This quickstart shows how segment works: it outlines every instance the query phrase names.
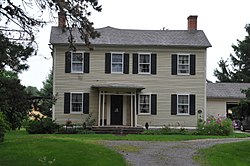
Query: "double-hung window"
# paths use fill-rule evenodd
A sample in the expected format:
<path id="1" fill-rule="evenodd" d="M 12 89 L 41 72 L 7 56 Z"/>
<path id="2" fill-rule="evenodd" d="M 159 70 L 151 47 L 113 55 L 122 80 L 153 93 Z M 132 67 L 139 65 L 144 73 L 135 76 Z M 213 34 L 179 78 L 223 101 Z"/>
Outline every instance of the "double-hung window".
<path id="1" fill-rule="evenodd" d="M 71 113 L 82 113 L 83 111 L 83 93 L 71 93 Z"/>
<path id="2" fill-rule="evenodd" d="M 89 112 L 89 93 L 73 92 L 65 92 L 64 95 L 64 114 L 83 114 L 81 113 L 88 114 Z"/>
<path id="3" fill-rule="evenodd" d="M 74 73 L 82 73 L 83 71 L 83 66 L 84 62 L 83 53 L 81 52 L 72 52 L 71 57 L 71 72 Z"/>
<path id="4" fill-rule="evenodd" d="M 111 62 L 111 72 L 114 73 L 123 73 L 123 54 L 121 53 L 112 53 Z"/>
<path id="5" fill-rule="evenodd" d="M 144 94 L 142 95 L 140 95 L 139 98 L 139 113 L 142 114 L 150 114 L 150 95 Z"/>
<path id="6" fill-rule="evenodd" d="M 177 114 L 180 115 L 188 115 L 189 113 L 189 95 L 178 95 L 177 98 Z"/>
<path id="7" fill-rule="evenodd" d="M 178 57 L 178 74 L 189 74 L 190 72 L 190 60 L 189 55 L 187 55 L 179 54 Z"/>
<path id="8" fill-rule="evenodd" d="M 142 74 L 150 74 L 151 70 L 150 72 L 151 66 L 151 54 L 139 54 L 139 73 Z"/>

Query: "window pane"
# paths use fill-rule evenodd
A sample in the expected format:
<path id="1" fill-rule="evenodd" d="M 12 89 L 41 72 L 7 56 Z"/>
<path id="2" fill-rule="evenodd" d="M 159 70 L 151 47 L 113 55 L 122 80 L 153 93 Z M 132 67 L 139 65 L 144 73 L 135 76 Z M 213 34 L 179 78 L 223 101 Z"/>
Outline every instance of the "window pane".
<path id="1" fill-rule="evenodd" d="M 150 59 L 148 58 L 151 57 L 147 54 L 140 54 L 140 63 L 150 63 Z"/>
<path id="2" fill-rule="evenodd" d="M 82 103 L 72 103 L 72 112 L 82 112 Z"/>
<path id="3" fill-rule="evenodd" d="M 122 64 L 112 64 L 112 72 L 122 72 Z"/>
<path id="4" fill-rule="evenodd" d="M 188 112 L 188 105 L 178 105 L 178 113 L 183 113 L 187 114 Z"/>
<path id="5" fill-rule="evenodd" d="M 72 102 L 77 102 L 80 103 L 78 102 L 82 103 L 82 94 L 72 94 Z"/>
<path id="6" fill-rule="evenodd" d="M 149 73 L 149 66 L 151 65 L 147 64 L 140 64 L 140 72 L 142 72 Z"/>
<path id="7" fill-rule="evenodd" d="M 122 54 L 112 54 L 112 62 L 122 62 Z"/>
<path id="8" fill-rule="evenodd" d="M 83 64 L 81 63 L 72 63 L 72 70 L 75 71 L 83 71 Z"/>
<path id="9" fill-rule="evenodd" d="M 178 104 L 188 104 L 188 95 L 179 95 L 178 98 Z"/>
<path id="10" fill-rule="evenodd" d="M 82 62 L 83 61 L 82 54 L 83 53 L 73 53 L 73 59 L 72 57 L 73 62 Z"/>
<path id="11" fill-rule="evenodd" d="M 189 63 L 188 59 L 189 61 L 189 56 L 187 55 L 179 55 L 179 64 L 187 64 Z"/>

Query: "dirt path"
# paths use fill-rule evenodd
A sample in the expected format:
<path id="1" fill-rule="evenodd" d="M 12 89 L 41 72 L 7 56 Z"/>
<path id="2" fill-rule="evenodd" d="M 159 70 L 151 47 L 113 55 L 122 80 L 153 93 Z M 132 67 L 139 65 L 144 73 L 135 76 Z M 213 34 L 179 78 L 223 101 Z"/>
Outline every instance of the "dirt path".
<path id="1" fill-rule="evenodd" d="M 104 144 L 109 147 L 121 153 L 128 162 L 129 163 L 134 166 L 192 166 L 199 166 L 196 162 L 191 159 L 197 152 L 198 149 L 211 147 L 212 145 L 227 143 L 243 141 L 250 141 L 250 138 L 230 138 L 228 139 L 204 139 L 187 141 L 169 142 L 159 142 L 137 141 L 105 141 Z"/>

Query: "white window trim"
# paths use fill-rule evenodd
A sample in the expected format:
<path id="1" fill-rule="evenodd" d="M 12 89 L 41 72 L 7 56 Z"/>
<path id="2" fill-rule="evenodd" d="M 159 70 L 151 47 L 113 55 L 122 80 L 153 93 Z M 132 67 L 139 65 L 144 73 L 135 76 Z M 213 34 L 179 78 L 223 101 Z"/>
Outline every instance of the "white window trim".
<path id="1" fill-rule="evenodd" d="M 84 98 L 84 93 L 82 92 L 71 92 L 70 95 L 70 114 L 83 114 L 83 110 L 84 102 L 83 104 Z M 74 94 L 81 94 L 82 96 L 82 110 L 79 112 L 73 112 L 72 109 L 72 95 Z"/>
<path id="2" fill-rule="evenodd" d="M 114 74 L 123 74 L 124 64 L 124 52 L 111 52 L 111 73 Z M 112 59 L 113 54 L 121 54 L 122 56 L 122 63 L 121 61 L 122 65 L 122 71 L 120 72 L 113 72 L 113 66 L 112 68 L 113 64 Z M 117 63 L 116 61 L 115 63 Z M 119 62 L 119 64 L 120 64 L 120 63 Z"/>
<path id="3" fill-rule="evenodd" d="M 71 52 L 71 73 L 84 73 L 84 52 L 82 51 L 78 51 L 74 52 Z M 82 71 L 73 71 L 73 53 L 81 53 L 82 55 Z"/>
<path id="4" fill-rule="evenodd" d="M 151 93 L 140 93 L 138 97 L 139 97 L 138 102 L 138 115 L 151 115 Z M 141 113 L 140 110 L 140 104 L 141 106 L 140 100 L 140 96 L 143 95 L 149 95 L 149 113 Z"/>
<path id="5" fill-rule="evenodd" d="M 190 115 L 190 94 L 177 94 L 177 115 L 186 115 L 184 116 L 189 115 Z M 178 105 L 179 96 L 182 96 L 180 95 L 188 96 L 188 105 L 187 103 L 188 107 L 188 113 L 179 113 L 178 108 L 179 103 Z"/>
<path id="6" fill-rule="evenodd" d="M 142 53 L 138 53 L 138 74 L 147 74 L 145 75 L 151 74 L 151 64 L 152 66 L 151 61 L 151 54 L 153 53 L 146 53 L 140 52 Z M 140 55 L 143 55 L 141 54 L 148 55 L 149 55 L 149 72 L 140 72 L 140 64 L 144 64 L 142 63 L 140 63 Z"/>
<path id="7" fill-rule="evenodd" d="M 190 75 L 190 58 L 190 53 L 181 53 L 177 54 L 177 75 Z M 189 72 L 187 73 L 179 73 L 179 56 L 182 55 L 188 55 L 188 70 Z"/>

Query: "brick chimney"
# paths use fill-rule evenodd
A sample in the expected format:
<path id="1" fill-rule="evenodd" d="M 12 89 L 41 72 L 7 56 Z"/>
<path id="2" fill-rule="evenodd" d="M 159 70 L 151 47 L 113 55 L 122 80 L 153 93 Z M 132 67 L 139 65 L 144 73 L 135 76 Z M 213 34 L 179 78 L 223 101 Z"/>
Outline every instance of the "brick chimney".
<path id="1" fill-rule="evenodd" d="M 66 27 L 66 13 L 64 11 L 60 11 L 59 13 L 58 11 L 58 27 L 62 28 Z"/>
<path id="2" fill-rule="evenodd" d="M 187 18 L 188 22 L 188 30 L 190 31 L 197 30 L 197 17 L 199 17 L 195 15 L 191 15 Z"/>

